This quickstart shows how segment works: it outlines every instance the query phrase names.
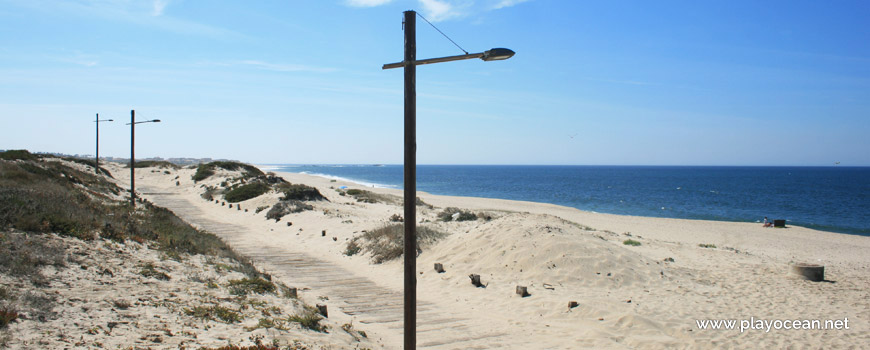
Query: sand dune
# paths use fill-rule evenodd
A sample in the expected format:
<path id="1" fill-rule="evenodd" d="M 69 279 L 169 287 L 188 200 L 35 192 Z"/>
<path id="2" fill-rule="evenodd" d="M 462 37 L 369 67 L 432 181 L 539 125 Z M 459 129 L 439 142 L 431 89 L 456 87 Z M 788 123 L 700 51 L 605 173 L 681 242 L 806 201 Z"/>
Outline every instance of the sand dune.
<path id="1" fill-rule="evenodd" d="M 424 250 L 418 258 L 418 342 L 421 348 L 538 348 L 545 349 L 606 348 L 755 348 L 759 347 L 860 348 L 870 346 L 870 302 L 866 296 L 870 281 L 870 238 L 824 232 L 797 227 L 773 229 L 756 224 L 634 217 L 591 213 L 554 205 L 491 199 L 438 196 L 420 193 L 420 197 L 435 208 L 418 207 L 421 223 L 450 234 Z M 255 208 L 275 204 L 279 195 L 272 193 L 239 203 L 247 212 L 201 199 L 202 185 L 215 185 L 235 174 L 221 173 L 196 185 L 190 178 L 194 170 L 182 169 L 171 173 L 137 171 L 137 182 L 143 197 L 169 207 L 194 224 L 233 225 L 243 228 L 221 234 L 230 244 L 247 253 L 289 285 L 305 285 L 304 298 L 328 297 L 331 319 L 361 325 L 380 346 L 399 349 L 401 342 L 402 259 L 377 265 L 371 263 L 369 254 L 345 256 L 346 244 L 364 231 L 385 225 L 392 214 L 402 214 L 401 206 L 382 203 L 361 203 L 332 189 L 341 186 L 363 188 L 355 184 L 300 174 L 280 173 L 287 181 L 315 186 L 329 201 L 312 202 L 316 210 L 287 215 L 278 222 L 265 219 L 265 212 L 254 214 Z M 726 319 L 747 320 L 751 318 L 769 320 L 850 320 L 848 330 L 701 330 L 695 320 Z M 826 266 L 826 282 L 807 282 L 787 273 L 791 262 L 821 263 Z M 444 207 L 457 207 L 485 213 L 492 219 L 461 222 L 438 222 L 436 216 Z M 486 288 L 472 287 L 468 275 L 479 274 Z M 365 188 L 379 194 L 401 196 L 398 190 Z M 116 167 L 112 173 L 122 181 L 128 181 L 129 174 Z M 310 265 L 322 267 L 325 281 L 318 281 Z M 530 297 L 516 295 L 516 286 L 527 286 Z M 433 263 L 444 264 L 445 273 L 434 272 Z M 628 238 L 640 242 L 640 247 L 622 244 Z M 575 301 L 580 305 L 569 310 L 568 302 Z M 353 289 L 364 285 L 357 298 Z"/>

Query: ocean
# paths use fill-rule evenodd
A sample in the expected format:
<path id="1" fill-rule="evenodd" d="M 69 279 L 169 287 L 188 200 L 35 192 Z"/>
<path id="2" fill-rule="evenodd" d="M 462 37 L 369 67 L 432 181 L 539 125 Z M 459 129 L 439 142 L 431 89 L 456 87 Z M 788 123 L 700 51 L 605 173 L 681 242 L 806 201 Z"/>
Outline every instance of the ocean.
<path id="1" fill-rule="evenodd" d="M 641 216 L 745 222 L 759 222 L 766 216 L 770 219 L 785 219 L 787 224 L 827 231 L 870 236 L 870 167 L 756 167 L 646 166 L 527 166 L 417 165 L 417 190 L 434 194 L 507 199 L 557 204 L 594 212 Z M 403 169 L 401 165 L 297 165 L 277 164 L 265 167 L 275 171 L 302 173 L 352 181 L 368 187 L 403 188 Z"/>

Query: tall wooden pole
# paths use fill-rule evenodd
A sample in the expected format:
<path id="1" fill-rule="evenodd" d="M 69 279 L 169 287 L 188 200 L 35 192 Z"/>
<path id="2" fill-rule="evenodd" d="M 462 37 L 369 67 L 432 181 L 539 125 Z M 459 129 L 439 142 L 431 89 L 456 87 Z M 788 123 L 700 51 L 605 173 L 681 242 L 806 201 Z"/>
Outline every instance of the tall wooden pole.
<path id="1" fill-rule="evenodd" d="M 404 38 L 405 42 L 404 51 L 404 182 L 404 350 L 412 350 L 416 349 L 416 205 L 416 64 L 416 38 L 415 27 L 416 11 L 404 11 Z"/>
<path id="2" fill-rule="evenodd" d="M 135 110 L 131 110 L 131 157 L 130 161 L 131 175 L 131 205 L 134 209 L 135 207 L 135 162 L 134 149 L 135 141 L 134 143 L 135 133 Z"/>
<path id="3" fill-rule="evenodd" d="M 96 148 L 95 165 L 95 169 L 96 175 L 99 175 L 99 115 L 97 112 L 95 121 L 96 127 Z"/>

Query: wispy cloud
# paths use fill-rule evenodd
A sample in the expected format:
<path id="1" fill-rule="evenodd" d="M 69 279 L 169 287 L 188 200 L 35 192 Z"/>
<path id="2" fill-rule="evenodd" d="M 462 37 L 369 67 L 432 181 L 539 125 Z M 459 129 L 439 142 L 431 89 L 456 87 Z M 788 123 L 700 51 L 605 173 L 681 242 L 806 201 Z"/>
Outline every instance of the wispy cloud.
<path id="1" fill-rule="evenodd" d="M 326 73 L 336 71 L 334 68 L 310 66 L 306 65 L 281 63 L 273 63 L 256 60 L 244 60 L 236 62 L 237 64 L 242 65 L 249 66 L 261 69 L 279 72 L 305 72 Z"/>
<path id="2" fill-rule="evenodd" d="M 168 4 L 169 4 L 170 0 L 154 0 L 153 3 L 153 10 L 152 15 L 155 16 L 161 16 L 163 13 Z"/>
<path id="3" fill-rule="evenodd" d="M 422 8 L 424 16 L 432 22 L 437 22 L 452 19 L 461 18 L 484 13 L 490 11 L 511 7 L 531 0 L 418 0 Z"/>
<path id="4" fill-rule="evenodd" d="M 345 3 L 346 5 L 354 7 L 374 7 L 383 5 L 388 3 L 393 0 L 346 0 Z"/>
<path id="5" fill-rule="evenodd" d="M 63 62 L 70 63 L 87 67 L 94 67 L 100 63 L 95 55 L 84 54 L 80 52 L 75 52 L 75 53 L 53 58 L 58 61 Z"/>
<path id="6" fill-rule="evenodd" d="M 465 15 L 456 4 L 443 0 L 419 0 L 420 3 L 426 16 L 430 21 L 435 22 L 441 21 L 455 17 L 459 17 Z"/>
<path id="7" fill-rule="evenodd" d="M 502 0 L 497 3 L 490 8 L 495 9 L 499 9 L 509 7 L 525 2 L 530 1 L 528 0 Z"/>
<path id="8" fill-rule="evenodd" d="M 11 4 L 47 13 L 54 13 L 85 18 L 93 18 L 135 25 L 189 35 L 205 36 L 224 40 L 229 39 L 248 39 L 245 35 L 219 27 L 166 15 L 166 9 L 173 0 L 151 0 L 147 1 L 135 0 L 76 0 L 60 1 L 38 0 L 7 0 Z"/>

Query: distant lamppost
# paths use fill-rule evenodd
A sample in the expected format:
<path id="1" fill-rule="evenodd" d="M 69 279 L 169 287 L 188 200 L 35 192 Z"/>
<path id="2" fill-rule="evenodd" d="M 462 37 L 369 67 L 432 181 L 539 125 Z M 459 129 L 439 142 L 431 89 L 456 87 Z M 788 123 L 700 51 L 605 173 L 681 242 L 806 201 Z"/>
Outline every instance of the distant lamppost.
<path id="1" fill-rule="evenodd" d="M 158 119 L 136 122 L 135 119 L 135 110 L 131 110 L 131 123 L 125 124 L 131 126 L 131 157 L 130 161 L 131 175 L 131 206 L 135 208 L 135 159 L 134 153 L 135 143 L 135 125 L 139 124 L 155 122 L 160 122 L 160 120 Z"/>
<path id="2" fill-rule="evenodd" d="M 96 127 L 96 146 L 95 167 L 95 171 L 98 176 L 99 174 L 99 122 L 107 122 L 105 121 L 111 122 L 114 120 L 112 119 L 99 120 L 99 115 L 97 112 L 95 121 Z"/>
<path id="3" fill-rule="evenodd" d="M 415 20 L 417 15 L 415 11 L 404 11 L 404 61 L 383 65 L 382 69 L 387 69 L 404 67 L 404 255 L 404 350 L 416 349 L 416 211 L 416 86 L 416 66 L 426 64 L 478 58 L 487 61 L 504 60 L 514 56 L 514 51 L 503 48 L 496 48 L 480 53 L 453 56 L 420 60 L 416 60 L 416 41 Z"/>

